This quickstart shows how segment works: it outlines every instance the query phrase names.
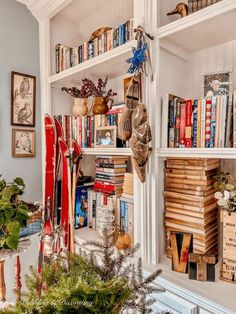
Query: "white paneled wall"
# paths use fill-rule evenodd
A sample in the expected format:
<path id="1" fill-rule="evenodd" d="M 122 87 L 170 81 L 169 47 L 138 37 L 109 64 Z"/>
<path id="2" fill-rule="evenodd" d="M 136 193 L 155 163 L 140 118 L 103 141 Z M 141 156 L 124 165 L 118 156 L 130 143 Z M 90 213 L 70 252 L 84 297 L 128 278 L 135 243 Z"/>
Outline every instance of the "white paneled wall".
<path id="1" fill-rule="evenodd" d="M 236 41 L 232 41 L 226 43 L 197 52 L 192 55 L 191 70 L 192 76 L 191 80 L 192 90 L 191 97 L 198 97 L 203 96 L 202 81 L 202 74 L 207 73 L 220 71 L 224 71 L 233 70 L 233 76 L 235 82 L 236 74 L 235 64 L 236 56 Z"/>

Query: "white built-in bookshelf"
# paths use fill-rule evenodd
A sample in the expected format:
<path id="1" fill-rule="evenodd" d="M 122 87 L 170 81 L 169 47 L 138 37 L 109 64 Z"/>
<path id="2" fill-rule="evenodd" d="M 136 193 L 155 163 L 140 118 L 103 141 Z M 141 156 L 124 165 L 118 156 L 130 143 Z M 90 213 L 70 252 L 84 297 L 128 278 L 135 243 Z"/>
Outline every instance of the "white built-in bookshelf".
<path id="1" fill-rule="evenodd" d="M 131 54 L 131 48 L 136 43 L 130 42 L 85 62 L 56 74 L 55 59 L 55 46 L 59 43 L 72 46 L 86 40 L 95 29 L 107 25 L 116 27 L 130 18 L 134 18 L 134 25 L 142 24 L 155 38 L 151 45 L 152 62 L 154 74 L 153 83 L 147 77 L 144 81 L 144 102 L 148 107 L 153 140 L 152 141 L 153 153 L 148 164 L 146 184 L 142 185 L 135 175 L 134 184 L 134 229 L 135 241 L 141 244 L 140 254 L 144 260 L 147 271 L 157 267 L 163 268 L 163 274 L 158 281 L 173 297 L 158 297 L 164 309 L 167 305 L 174 313 L 229 314 L 235 313 L 235 300 L 236 286 L 219 280 L 219 262 L 217 266 L 216 283 L 203 283 L 189 280 L 187 276 L 171 271 L 171 261 L 165 257 L 164 207 L 163 192 L 164 181 L 163 174 L 164 164 L 166 157 L 205 157 L 222 159 L 222 169 L 236 172 L 235 149 L 231 148 L 172 149 L 167 147 L 167 133 L 164 131 L 168 122 L 166 95 L 170 93 L 186 98 L 202 97 L 201 77 L 203 73 L 232 70 L 234 79 L 236 75 L 236 33 L 235 29 L 236 13 L 236 0 L 225 0 L 181 19 L 176 16 L 167 17 L 166 13 L 172 10 L 177 4 L 178 0 L 99 0 L 57 0 L 49 1 L 29 1 L 29 8 L 40 21 L 41 81 L 42 116 L 47 112 L 54 114 L 72 114 L 72 98 L 60 91 L 62 86 L 70 87 L 77 84 L 80 79 L 86 77 L 94 79 L 108 75 L 110 79 L 109 84 L 118 93 L 116 101 L 123 100 L 123 78 L 127 76 L 126 71 L 128 67 L 125 61 Z M 131 150 L 126 148 L 102 149 L 89 148 L 83 150 L 83 170 L 88 169 L 88 174 L 93 174 L 95 156 L 100 154 L 105 155 L 122 155 L 131 156 Z M 76 231 L 76 242 L 80 245 L 87 240 L 96 239 L 96 232 L 87 229 Z"/>

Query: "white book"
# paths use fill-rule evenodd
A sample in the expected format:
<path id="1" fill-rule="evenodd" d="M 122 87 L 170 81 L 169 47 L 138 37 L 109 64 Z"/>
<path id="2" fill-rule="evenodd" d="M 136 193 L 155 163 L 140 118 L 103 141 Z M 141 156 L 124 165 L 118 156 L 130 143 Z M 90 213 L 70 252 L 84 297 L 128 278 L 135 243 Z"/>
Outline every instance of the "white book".
<path id="1" fill-rule="evenodd" d="M 227 111 L 226 128 L 226 134 L 225 143 L 225 147 L 229 148 L 232 147 L 232 133 L 233 115 L 233 99 L 232 95 L 229 95 L 228 98 L 227 107 Z"/>
<path id="2" fill-rule="evenodd" d="M 233 105 L 233 147 L 236 148 L 236 89 L 234 90 Z"/>
<path id="3" fill-rule="evenodd" d="M 221 98 L 220 119 L 219 130 L 219 147 L 221 148 L 225 147 L 225 138 L 226 126 L 226 122 L 227 104 L 227 95 L 222 95 Z"/>

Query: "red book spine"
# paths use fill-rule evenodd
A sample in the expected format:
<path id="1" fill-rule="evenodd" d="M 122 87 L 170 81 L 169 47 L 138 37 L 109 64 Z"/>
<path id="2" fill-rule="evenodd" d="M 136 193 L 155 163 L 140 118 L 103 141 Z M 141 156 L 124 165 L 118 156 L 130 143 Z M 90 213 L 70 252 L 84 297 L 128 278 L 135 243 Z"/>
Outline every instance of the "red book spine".
<path id="1" fill-rule="evenodd" d="M 178 147 L 185 147 L 185 136 L 186 120 L 186 103 L 184 102 L 182 103 L 181 103 L 180 120 L 180 146 Z"/>
<path id="2" fill-rule="evenodd" d="M 89 144 L 90 149 L 92 146 L 93 137 L 92 126 L 92 118 L 93 117 L 89 116 L 89 140 L 90 138 Z"/>
<path id="3" fill-rule="evenodd" d="M 212 103 L 211 99 L 207 99 L 206 102 L 206 108 L 205 125 L 205 147 L 209 147 L 210 143 L 211 135 L 211 111 Z"/>
<path id="4" fill-rule="evenodd" d="M 191 148 L 192 146 L 192 116 L 193 100 L 187 100 L 186 103 L 186 119 L 185 136 L 185 147 L 187 148 Z"/>
<path id="5" fill-rule="evenodd" d="M 80 147 L 82 147 L 82 116 L 79 116 L 79 122 L 80 120 L 79 127 L 79 135 L 80 143 Z"/>

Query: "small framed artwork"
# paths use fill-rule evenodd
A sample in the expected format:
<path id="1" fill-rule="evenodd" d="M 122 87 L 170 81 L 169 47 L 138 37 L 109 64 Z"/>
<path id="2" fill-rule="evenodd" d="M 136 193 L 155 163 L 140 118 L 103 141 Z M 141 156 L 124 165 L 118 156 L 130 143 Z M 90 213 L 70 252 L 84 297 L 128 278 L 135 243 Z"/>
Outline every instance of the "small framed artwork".
<path id="1" fill-rule="evenodd" d="M 13 125 L 20 126 L 31 127 L 35 126 L 35 110 L 36 88 L 36 77 L 31 75 L 15 72 L 12 71 L 11 76 L 11 124 Z"/>
<path id="2" fill-rule="evenodd" d="M 233 86 L 232 81 L 232 71 L 221 71 L 223 72 L 219 72 L 209 73 L 203 74 L 203 85 L 202 83 L 203 91 L 203 96 L 206 97 L 210 97 L 220 95 L 228 95 L 232 94 L 232 90 Z"/>
<path id="3" fill-rule="evenodd" d="M 36 143 L 35 138 L 36 138 L 34 130 L 22 129 L 12 129 L 12 156 L 15 157 L 35 157 L 35 146 L 36 148 L 35 141 Z"/>
<path id="4" fill-rule="evenodd" d="M 117 127 L 115 126 L 108 126 L 106 127 L 99 127 L 95 128 L 95 141 L 94 146 L 97 147 L 105 147 L 109 148 L 116 147 L 116 141 L 117 131 Z"/>

